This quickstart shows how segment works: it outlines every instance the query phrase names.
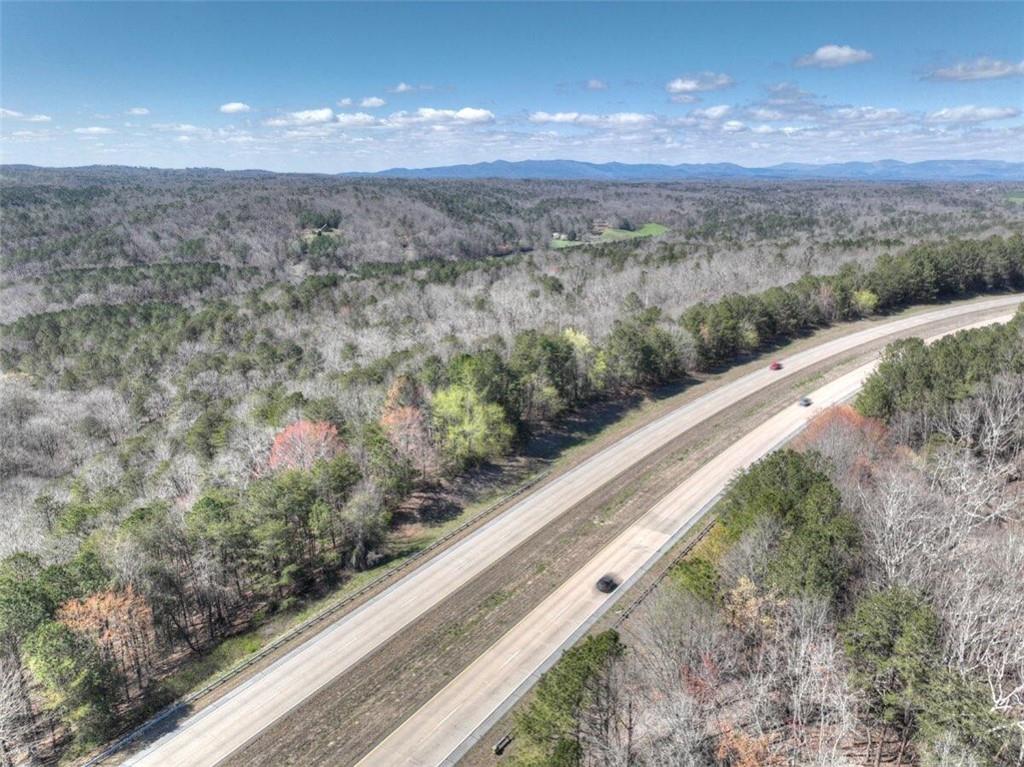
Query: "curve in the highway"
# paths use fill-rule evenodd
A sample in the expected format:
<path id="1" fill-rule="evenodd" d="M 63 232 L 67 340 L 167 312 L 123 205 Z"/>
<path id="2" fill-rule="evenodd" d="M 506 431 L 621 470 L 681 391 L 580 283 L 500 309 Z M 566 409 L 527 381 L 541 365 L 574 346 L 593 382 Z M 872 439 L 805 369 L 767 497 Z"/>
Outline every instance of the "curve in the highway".
<path id="1" fill-rule="evenodd" d="M 203 710 L 190 717 L 146 749 L 128 758 L 123 764 L 150 767 L 170 765 L 208 766 L 216 764 L 434 607 L 574 505 L 698 423 L 767 386 L 831 358 L 890 335 L 971 314 L 1015 306 L 1022 298 L 1016 295 L 951 306 L 877 324 L 871 328 L 844 336 L 788 357 L 783 372 L 761 369 L 721 386 L 628 435 L 551 481 L 439 554 Z"/>
<path id="2" fill-rule="evenodd" d="M 732 477 L 793 437 L 818 413 L 853 396 L 878 364 L 877 359 L 839 377 L 810 394 L 810 408 L 794 404 L 775 414 L 695 472 L 604 548 L 359 762 L 360 767 L 431 767 L 454 764 L 514 704 L 557 659 L 563 649 L 575 642 L 612 606 L 619 597 L 696 524 L 716 500 Z M 612 595 L 599 592 L 594 584 L 605 573 L 614 573 L 625 581 Z M 957 330 L 1008 321 L 1012 314 L 963 326 Z M 928 338 L 929 342 L 949 333 Z"/>

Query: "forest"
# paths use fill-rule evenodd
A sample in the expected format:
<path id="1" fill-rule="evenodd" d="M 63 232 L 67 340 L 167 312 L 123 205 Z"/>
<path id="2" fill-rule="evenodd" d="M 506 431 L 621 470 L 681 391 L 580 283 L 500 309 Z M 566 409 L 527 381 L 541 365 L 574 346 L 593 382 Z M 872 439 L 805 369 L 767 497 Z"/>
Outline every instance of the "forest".
<path id="1" fill-rule="evenodd" d="M 401 513 L 420 488 L 449 486 L 515 454 L 527 439 L 585 404 L 682 380 L 687 372 L 716 369 L 817 328 L 957 297 L 1024 288 L 1024 214 L 998 185 L 714 184 L 411 181 L 113 168 L 48 170 L 8 166 L 0 171 L 3 279 L 0 321 L 0 472 L 5 533 L 0 544 L 0 753 L 10 764 L 88 751 L 182 693 L 181 671 L 274 615 L 286 614 L 401 554 L 394 542 Z M 731 547 L 751 552 L 743 585 L 713 561 L 686 575 L 710 622 L 740 584 L 750 601 L 807 599 L 821 633 L 849 619 L 871 588 L 918 600 L 935 624 L 930 663 L 949 672 L 943 685 L 991 683 L 947 658 L 946 614 L 934 602 L 943 561 L 916 562 L 910 575 L 873 576 L 861 506 L 869 484 L 856 485 L 829 446 L 810 444 L 771 471 L 807 475 L 793 494 L 814 493 L 820 506 L 756 510 L 756 487 L 722 519 Z M 986 423 L 960 423 L 1021 372 L 1018 326 L 971 336 L 961 347 L 904 345 L 891 350 L 857 406 L 887 436 L 872 448 L 899 457 L 905 474 L 949 506 L 960 502 L 905 450 L 936 460 L 959 461 L 969 439 L 1007 440 L 982 433 Z M 668 229 L 657 237 L 550 250 L 551 232 L 586 231 L 597 221 L 656 221 Z M 915 743 L 932 719 L 887 716 L 880 742 Z M 979 509 L 954 532 L 965 548 L 1012 516 Z M 975 458 L 1008 478 L 1019 442 Z M 824 540 L 831 558 L 804 572 L 793 566 Z M 595 760 L 589 741 L 576 739 L 571 758 Z M 963 450 L 930 456 L 937 434 Z M 794 632 L 808 614 L 773 617 Z M 1020 707 L 1019 692 L 1007 686 L 1006 711 Z M 962 483 L 989 481 L 967 467 Z"/>
<path id="2" fill-rule="evenodd" d="M 734 480 L 716 509 L 717 525 L 680 563 L 630 622 L 589 637 L 568 652 L 540 681 L 532 698 L 515 719 L 516 766 L 651 765 L 710 766 L 917 764 L 939 767 L 1007 767 L 1024 763 L 1024 594 L 1017 586 L 1024 571 L 1024 312 L 1007 326 L 964 331 L 928 347 L 916 339 L 894 343 L 852 407 L 839 406 L 818 417 L 792 447 L 771 454 Z"/>

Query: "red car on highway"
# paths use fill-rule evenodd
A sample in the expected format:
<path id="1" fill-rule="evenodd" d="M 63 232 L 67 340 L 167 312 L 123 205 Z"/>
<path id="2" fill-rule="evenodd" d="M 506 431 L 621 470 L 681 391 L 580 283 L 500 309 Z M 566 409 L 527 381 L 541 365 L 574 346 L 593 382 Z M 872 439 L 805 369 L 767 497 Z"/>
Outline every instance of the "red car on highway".
<path id="1" fill-rule="evenodd" d="M 781 370 L 783 366 L 782 366 L 781 362 L 777 361 L 772 361 L 769 367 L 771 371 L 776 371 Z"/>

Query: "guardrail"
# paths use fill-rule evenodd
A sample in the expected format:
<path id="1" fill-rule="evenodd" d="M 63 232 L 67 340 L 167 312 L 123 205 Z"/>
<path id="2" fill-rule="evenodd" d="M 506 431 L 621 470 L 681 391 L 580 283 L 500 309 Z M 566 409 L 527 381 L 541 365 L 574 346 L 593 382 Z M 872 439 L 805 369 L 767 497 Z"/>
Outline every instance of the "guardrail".
<path id="1" fill-rule="evenodd" d="M 672 570 L 674 566 L 687 556 L 707 535 L 719 520 L 715 518 L 709 520 L 696 536 L 686 543 L 680 551 L 668 564 L 658 576 L 626 607 L 619 614 L 613 624 L 614 628 L 618 629 L 629 617 L 657 588 Z"/>
<path id="2" fill-rule="evenodd" d="M 552 469 L 546 469 L 522 483 L 512 491 L 494 501 L 483 510 L 418 551 L 410 555 L 365 585 L 290 629 L 198 690 L 192 691 L 160 711 L 145 722 L 124 735 L 101 752 L 84 762 L 80 767 L 96 767 L 158 724 L 232 680 L 254 665 L 264 660 L 285 645 L 300 637 L 310 629 L 322 623 L 360 598 L 377 589 L 388 580 L 405 571 L 453 539 L 492 515 L 495 511 L 546 479 L 552 473 Z"/>

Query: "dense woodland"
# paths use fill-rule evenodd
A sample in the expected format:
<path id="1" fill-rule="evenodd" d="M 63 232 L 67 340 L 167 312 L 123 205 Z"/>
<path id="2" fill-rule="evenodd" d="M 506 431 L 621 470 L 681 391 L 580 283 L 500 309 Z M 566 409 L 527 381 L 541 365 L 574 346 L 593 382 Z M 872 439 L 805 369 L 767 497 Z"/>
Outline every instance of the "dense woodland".
<path id="1" fill-rule="evenodd" d="M 524 767 L 635 765 L 713 766 L 918 764 L 939 767 L 1006 767 L 1024 764 L 1024 489 L 1024 311 L 1007 327 L 965 331 L 926 347 L 917 339 L 893 344 L 854 405 L 831 410 L 815 421 L 794 447 L 771 454 L 735 480 L 717 509 L 719 523 L 621 630 L 593 635 L 572 650 L 543 679 L 516 721 L 515 764 Z"/>
<path id="2" fill-rule="evenodd" d="M 5 167 L 0 174 L 2 244 L 0 426 L 3 527 L 0 554 L 0 756 L 18 762 L 89 748 L 170 699 L 175 665 L 217 647 L 224 639 L 393 556 L 394 513 L 415 488 L 448 482 L 513 452 L 531 434 L 590 401 L 681 379 L 687 370 L 711 368 L 828 324 L 974 293 L 1024 289 L 1023 213 L 998 186 L 935 185 L 723 184 L 638 185 L 546 182 L 428 182 L 96 168 L 68 171 Z M 949 412 L 943 389 L 929 395 L 938 371 L 912 390 L 876 385 L 864 412 L 892 421 L 893 444 L 921 448 Z M 670 230 L 659 238 L 549 250 L 551 231 L 586 231 L 597 221 L 658 222 Z M 951 355 L 978 368 L 954 390 L 959 402 L 993 379 L 992 354 Z M 858 572 L 838 573 L 822 613 L 830 622 L 849 606 Z M 842 498 L 835 517 L 856 515 L 833 468 L 816 468 Z M 883 370 L 930 352 L 908 347 L 887 360 Z"/>

